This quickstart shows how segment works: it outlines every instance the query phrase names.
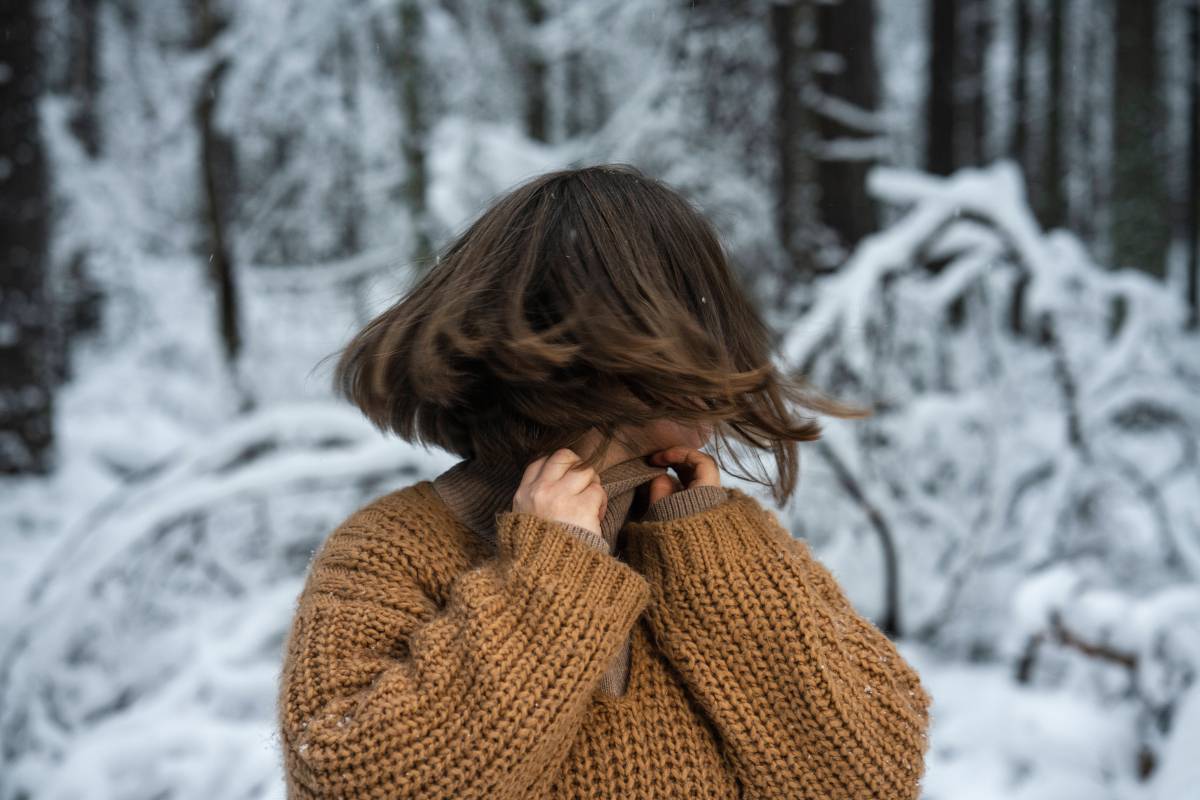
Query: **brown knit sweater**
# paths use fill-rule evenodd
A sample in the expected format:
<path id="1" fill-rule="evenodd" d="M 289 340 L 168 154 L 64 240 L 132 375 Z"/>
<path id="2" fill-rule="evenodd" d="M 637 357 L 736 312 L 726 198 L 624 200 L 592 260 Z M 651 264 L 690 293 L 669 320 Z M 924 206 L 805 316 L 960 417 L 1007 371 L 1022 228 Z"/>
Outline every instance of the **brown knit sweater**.
<path id="1" fill-rule="evenodd" d="M 699 486 L 662 497 L 643 511 L 634 507 L 635 491 L 659 475 L 670 473 L 666 468 L 649 464 L 644 457 L 635 457 L 610 466 L 600 472 L 598 477 L 608 496 L 605 517 L 600 521 L 601 535 L 573 523 L 563 525 L 567 530 L 605 552 L 624 559 L 619 532 L 632 513 L 638 519 L 653 520 L 672 519 L 704 510 L 726 499 L 725 488 L 717 486 Z M 433 485 L 439 496 L 459 519 L 495 547 L 495 516 L 499 511 L 511 509 L 514 496 L 524 473 L 505 466 L 464 459 L 434 478 Z M 626 692 L 629 662 L 631 657 L 632 637 L 627 638 L 598 684 L 598 691 L 615 697 Z"/>
<path id="2" fill-rule="evenodd" d="M 825 800 L 917 798 L 924 769 L 931 698 L 889 639 L 851 606 L 832 575 L 753 498 L 731 487 L 717 504 L 675 518 L 627 520 L 621 529 L 625 561 L 586 542 L 566 525 L 525 513 L 499 510 L 491 543 L 458 518 L 428 480 L 371 500 L 336 528 L 311 563 L 287 640 L 277 700 L 289 798 L 808 798 Z M 617 697 L 597 689 L 628 635 L 632 637 L 627 692 Z"/>

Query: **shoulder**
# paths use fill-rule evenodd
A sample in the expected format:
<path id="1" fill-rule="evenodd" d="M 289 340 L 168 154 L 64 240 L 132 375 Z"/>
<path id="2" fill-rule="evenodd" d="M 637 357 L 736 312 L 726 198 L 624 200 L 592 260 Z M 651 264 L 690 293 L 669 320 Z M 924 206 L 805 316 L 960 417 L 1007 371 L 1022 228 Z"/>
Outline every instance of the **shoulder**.
<path id="1" fill-rule="evenodd" d="M 423 583 L 436 580 L 447 568 L 454 569 L 465 557 L 466 543 L 462 527 L 437 496 L 431 481 L 423 480 L 372 499 L 352 511 L 326 538 L 314 558 L 311 569 L 314 573 L 330 567 L 343 571 L 365 572 L 377 576 L 397 576 L 402 573 Z"/>
<path id="2" fill-rule="evenodd" d="M 346 531 L 352 531 L 358 534 L 382 538 L 392 538 L 399 534 L 445 530 L 453 527 L 453 518 L 447 516 L 447 510 L 438 498 L 431 481 L 423 480 L 373 498 L 356 509 L 335 529 L 334 535 Z"/>

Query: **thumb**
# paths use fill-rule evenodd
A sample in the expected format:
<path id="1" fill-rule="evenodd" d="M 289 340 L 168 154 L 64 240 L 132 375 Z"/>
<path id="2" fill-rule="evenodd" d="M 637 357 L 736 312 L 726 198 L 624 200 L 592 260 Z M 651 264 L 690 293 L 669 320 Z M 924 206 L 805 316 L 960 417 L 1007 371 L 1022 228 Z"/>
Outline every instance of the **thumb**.
<path id="1" fill-rule="evenodd" d="M 682 488 L 682 484 L 674 477 L 670 475 L 664 474 L 656 477 L 649 483 L 648 496 L 648 505 L 652 504 L 659 499 L 668 496 Z"/>

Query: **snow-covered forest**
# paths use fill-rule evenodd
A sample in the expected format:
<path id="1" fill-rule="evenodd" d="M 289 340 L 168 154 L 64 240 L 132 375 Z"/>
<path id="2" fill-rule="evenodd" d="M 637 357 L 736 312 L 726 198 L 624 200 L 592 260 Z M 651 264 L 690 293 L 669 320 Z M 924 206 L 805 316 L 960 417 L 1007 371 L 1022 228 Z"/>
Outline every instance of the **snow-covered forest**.
<path id="1" fill-rule="evenodd" d="M 283 798 L 284 788 L 274 714 L 281 646 L 311 557 L 339 521 L 372 498 L 439 473 L 457 458 L 385 437 L 330 391 L 330 356 L 431 264 L 435 253 L 502 191 L 541 171 L 601 162 L 628 162 L 681 190 L 710 216 L 777 336 L 779 363 L 837 397 L 876 409 L 866 421 L 823 419 L 823 440 L 802 445 L 799 491 L 778 517 L 834 572 L 858 608 L 892 637 L 935 699 L 923 799 L 1200 799 L 1200 155 L 1200 3 L 1195 0 L 585 0 L 342 0 L 24 0 L 6 3 L 0 22 L 0 224 L 5 255 L 0 279 L 0 800 Z M 760 486 L 735 484 L 771 504 Z"/>

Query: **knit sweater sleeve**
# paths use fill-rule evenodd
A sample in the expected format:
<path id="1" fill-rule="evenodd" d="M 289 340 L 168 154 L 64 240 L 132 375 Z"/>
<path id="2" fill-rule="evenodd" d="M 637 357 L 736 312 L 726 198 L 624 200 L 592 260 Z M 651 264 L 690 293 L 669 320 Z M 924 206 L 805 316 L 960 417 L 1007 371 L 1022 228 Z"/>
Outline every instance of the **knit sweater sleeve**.
<path id="1" fill-rule="evenodd" d="M 311 566 L 286 645 L 277 703 L 289 798 L 523 798 L 559 764 L 567 752 L 598 681 L 648 601 L 649 589 L 645 579 L 628 565 L 575 536 L 562 525 L 527 513 L 497 513 L 497 556 L 459 574 L 442 603 L 428 591 L 430 523 L 417 516 L 367 507 L 350 516 L 328 539 Z"/>
<path id="2" fill-rule="evenodd" d="M 700 512 L 669 520 L 632 523 L 629 534 L 635 562 L 650 581 L 651 597 L 647 618 L 661 647 L 719 731 L 728 760 L 742 782 L 746 798 L 821 798 L 825 800 L 910 800 L 919 796 L 924 767 L 931 700 L 913 669 L 879 628 L 855 611 L 831 573 L 761 505 L 740 490 L 729 487 L 727 500 Z"/>

